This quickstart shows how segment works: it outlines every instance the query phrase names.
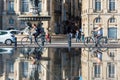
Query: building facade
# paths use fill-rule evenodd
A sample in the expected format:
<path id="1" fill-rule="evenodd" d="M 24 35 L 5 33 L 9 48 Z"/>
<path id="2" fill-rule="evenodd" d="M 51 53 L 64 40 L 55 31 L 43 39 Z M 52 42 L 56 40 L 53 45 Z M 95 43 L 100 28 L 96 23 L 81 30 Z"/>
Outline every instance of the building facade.
<path id="1" fill-rule="evenodd" d="M 103 29 L 103 36 L 106 36 L 108 38 L 108 42 L 113 41 L 119 40 L 120 38 L 119 34 L 120 32 L 120 15 L 119 17 L 120 11 L 120 7 L 119 5 L 120 1 L 118 0 L 82 0 L 82 10 L 81 14 L 82 20 L 82 29 L 85 34 L 85 36 L 90 36 L 92 29 L 101 25 Z M 98 65 L 94 57 L 91 56 L 91 55 L 93 52 L 82 50 L 82 59 L 81 57 L 82 63 L 82 72 L 83 80 L 118 80 L 120 79 L 119 74 L 120 76 L 119 69 L 120 65 L 119 64 L 119 49 L 117 48 L 111 48 L 104 52 L 102 52 L 102 62 L 99 66 L 99 63 Z"/>
<path id="2" fill-rule="evenodd" d="M 45 58 L 39 62 L 43 65 L 39 66 L 39 79 L 44 80 L 61 80 L 74 79 L 78 77 L 79 76 L 80 64 L 80 49 L 72 49 L 71 52 L 68 52 L 68 49 L 60 49 L 54 48 L 56 49 L 49 48 L 51 49 L 45 49 L 44 54 L 41 56 Z M 69 0 L 38 0 L 39 2 L 39 7 L 40 13 L 39 13 L 41 17 L 49 16 L 52 18 L 48 21 L 41 20 L 40 23 L 41 21 L 46 32 L 47 30 L 51 33 L 58 33 L 63 34 L 63 31 L 65 27 L 63 27 L 59 24 L 62 24 L 63 21 L 70 20 L 72 16 L 77 17 L 80 15 L 79 14 L 77 11 L 79 7 L 77 5 L 79 0 L 75 0 L 74 3 Z M 24 50 L 19 49 L 11 54 L 4 54 L 6 55 L 1 54 L 0 57 L 0 64 L 3 66 L 0 66 L 0 80 L 30 80 L 29 77 L 30 77 L 31 69 L 31 60 L 25 58 L 23 54 L 27 54 L 26 53 L 27 48 L 23 48 Z M 26 27 L 26 22 L 24 21 L 19 20 L 18 16 L 31 16 L 30 11 L 32 6 L 30 2 L 30 0 L 1 0 L 0 2 L 1 6 L 0 13 L 0 28 L 3 29 L 11 29 L 9 28 L 21 29 Z M 56 26 L 56 24 L 58 24 L 61 26 Z M 65 39 L 66 35 L 65 37 L 62 39 Z M 75 6 L 70 6 L 73 5 Z"/>
<path id="3" fill-rule="evenodd" d="M 2 17 L 3 5 L 2 6 L 3 1 L 1 0 L 0 3 L 0 22 L 1 26 L 0 24 L 0 29 L 2 29 Z"/>
<path id="4" fill-rule="evenodd" d="M 2 1 L 1 1 L 3 5 L 3 9 L 1 6 L 2 14 L 2 24 L 4 24 L 0 26 L 2 26 L 2 29 L 7 29 L 11 28 L 20 29 L 27 27 L 25 25 L 25 21 L 22 21 L 17 18 L 22 15 L 27 15 L 27 16 L 32 14 L 28 14 L 31 12 L 32 7 L 32 3 L 28 0 L 4 0 Z M 39 9 L 39 13 L 42 17 L 46 17 L 49 16 L 48 9 L 49 8 L 51 8 L 46 5 L 49 4 L 47 0 L 39 0 L 39 6 L 38 4 Z M 48 20 L 47 22 L 43 20 L 39 20 L 41 21 L 45 24 L 42 25 L 46 28 L 48 27 Z"/>
<path id="5" fill-rule="evenodd" d="M 30 80 L 29 77 L 30 79 L 31 67 L 32 67 L 31 64 L 31 60 L 27 59 L 25 59 L 24 55 L 20 53 L 25 53 L 20 49 L 18 49 L 18 50 L 14 52 L 16 53 L 12 52 L 9 56 L 9 53 L 4 55 L 4 53 L 1 54 L 1 58 L 0 63 L 1 64 L 0 71 L 0 80 Z M 28 16 L 30 15 L 31 17 L 30 11 L 32 7 L 30 0 L 1 0 L 0 3 L 1 4 L 0 11 L 0 29 L 9 29 L 13 28 L 18 29 L 22 29 L 26 27 L 26 22 L 18 19 L 19 16 L 26 16 L 24 15 Z M 48 49 L 46 49 L 46 50 L 42 52 L 45 53 L 41 56 L 45 57 L 45 60 L 41 61 L 42 66 L 39 67 L 39 79 L 44 80 L 48 80 L 49 76 L 49 74 L 47 74 L 47 70 L 46 70 L 49 64 L 48 55 Z M 49 0 L 39 0 L 39 9 L 40 13 L 39 13 L 41 17 L 49 17 L 50 15 L 50 14 L 49 10 L 51 9 L 50 6 Z M 43 23 L 43 26 L 46 33 L 49 23 L 48 25 L 48 20 L 43 20 L 45 19 L 39 21 Z M 13 54 L 15 55 L 11 55 Z M 47 57 L 47 61 L 46 59 Z"/>

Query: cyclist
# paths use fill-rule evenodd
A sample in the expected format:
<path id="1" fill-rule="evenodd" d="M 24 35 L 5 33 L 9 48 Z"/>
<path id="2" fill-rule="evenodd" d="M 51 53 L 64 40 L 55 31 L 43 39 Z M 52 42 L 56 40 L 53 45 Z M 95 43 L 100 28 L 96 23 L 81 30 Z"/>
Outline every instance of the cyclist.
<path id="1" fill-rule="evenodd" d="M 100 25 L 92 31 L 96 32 L 95 33 L 94 35 L 96 39 L 97 44 L 98 42 L 98 41 L 103 35 L 103 29 L 101 25 Z M 96 46 L 97 46 L 97 45 L 96 44 Z"/>
<path id="2" fill-rule="evenodd" d="M 39 28 L 35 25 L 37 24 L 32 24 L 32 29 L 31 30 L 33 35 L 35 39 L 35 42 L 37 37 L 37 36 L 41 34 L 41 28 Z"/>

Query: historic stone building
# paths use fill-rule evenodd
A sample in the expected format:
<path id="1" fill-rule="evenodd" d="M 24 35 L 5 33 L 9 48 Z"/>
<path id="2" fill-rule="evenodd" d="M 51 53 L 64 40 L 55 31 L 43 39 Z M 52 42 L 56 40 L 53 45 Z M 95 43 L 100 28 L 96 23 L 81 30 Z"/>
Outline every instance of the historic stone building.
<path id="1" fill-rule="evenodd" d="M 2 17 L 3 5 L 2 6 L 3 1 L 1 0 L 0 3 L 0 29 L 2 29 Z"/>
<path id="2" fill-rule="evenodd" d="M 28 0 L 5 0 L 1 1 L 3 5 L 3 8 L 1 7 L 3 9 L 2 12 L 2 26 L 1 24 L 2 28 L 2 29 L 6 29 L 10 28 L 21 29 L 26 27 L 25 25 L 25 21 L 21 21 L 17 18 L 21 15 L 31 15 L 28 13 L 30 13 L 32 6 L 30 1 Z M 39 0 L 39 6 L 38 4 L 39 8 L 39 12 L 40 12 L 39 14 L 43 17 L 47 17 L 51 14 L 48 13 L 48 8 L 51 8 L 46 6 L 48 5 L 46 4 L 49 4 L 47 0 Z M 46 29 L 48 26 L 48 21 L 45 21 L 44 18 L 41 20 L 39 20 L 43 22 L 43 25 Z"/>
<path id="3" fill-rule="evenodd" d="M 23 57 L 24 52 L 28 49 L 24 48 L 22 49 L 26 49 L 24 51 L 21 49 L 17 49 L 17 51 L 10 53 L 10 56 L 9 53 L 4 55 L 3 54 L 5 53 L 1 53 L 1 57 L 0 62 L 1 65 L 0 70 L 0 80 L 25 80 L 23 79 L 29 80 L 31 68 L 32 67 L 30 62 L 32 62 L 28 60 L 30 59 L 25 59 L 24 55 Z M 1 0 L 0 3 L 1 4 L 0 11 L 0 29 L 11 29 L 9 28 L 21 29 L 26 27 L 26 23 L 23 19 L 23 21 L 19 19 L 19 16 L 25 17 L 33 15 L 30 11 L 31 11 L 32 6 L 30 0 Z M 46 17 L 50 17 L 50 12 L 49 12 L 51 8 L 50 5 L 49 0 L 39 0 L 39 5 L 38 5 L 39 7 L 40 17 L 41 15 L 40 22 L 44 23 L 43 24 L 43 26 L 45 30 L 46 32 L 48 28 L 49 23 L 48 25 L 48 20 L 45 20 Z M 48 54 L 48 49 L 46 49 L 46 50 L 42 52 L 45 54 L 41 55 L 46 58 L 40 62 L 44 66 L 40 66 L 39 73 L 40 73 L 39 75 L 39 79 L 44 80 L 49 80 L 47 79 L 49 75 L 48 73 L 47 75 L 47 70 L 46 70 L 49 65 Z"/>
<path id="4" fill-rule="evenodd" d="M 43 60 L 41 60 L 41 64 L 39 68 L 39 79 L 44 80 L 58 80 L 73 79 L 77 78 L 80 74 L 79 69 L 80 71 L 80 55 L 81 51 L 79 48 L 75 49 L 71 49 L 70 53 L 69 51 L 68 53 L 68 49 L 62 49 L 54 48 L 56 49 L 51 48 L 49 49 L 45 49 L 43 56 L 42 54 Z M 47 30 L 51 33 L 63 33 L 63 27 L 56 25 L 56 23 L 58 24 L 62 24 L 62 22 L 68 20 L 72 17 L 77 17 L 80 15 L 78 11 L 79 11 L 79 0 L 75 0 L 74 2 L 71 0 L 38 0 L 39 2 L 39 9 L 40 13 L 39 13 L 42 18 L 41 17 L 40 23 L 41 21 L 46 32 Z M 6 79 L 13 80 L 29 80 L 31 68 L 32 67 L 30 62 L 32 62 L 25 58 L 23 54 L 26 54 L 27 48 L 22 48 L 25 50 L 20 49 L 14 50 L 16 51 L 11 53 L 13 54 L 1 54 L 0 57 L 0 65 L 1 63 L 0 70 L 0 80 L 8 80 Z M 31 6 L 30 0 L 1 0 L 0 3 L 1 4 L 0 11 L 0 29 L 11 29 L 9 28 L 21 29 L 26 27 L 26 22 L 19 19 L 19 17 L 31 16 L 33 14 L 30 14 L 32 5 Z M 44 16 L 45 17 L 51 17 L 50 20 L 45 20 Z M 61 39 L 66 39 L 66 36 L 59 36 L 63 38 Z"/>
<path id="5" fill-rule="evenodd" d="M 98 27 L 100 24 L 103 28 L 103 36 L 105 36 L 107 37 L 109 42 L 112 41 L 116 41 L 120 39 L 120 35 L 119 37 L 120 31 L 120 12 L 120 1 L 118 0 L 82 0 L 82 11 L 81 15 L 82 19 L 82 29 L 85 34 L 85 36 L 90 36 L 91 32 L 92 31 L 94 27 Z M 83 48 L 81 57 L 82 63 L 82 74 L 83 80 L 119 80 L 120 78 L 119 68 L 120 68 L 120 62 L 119 56 L 120 56 L 119 52 L 120 50 L 116 48 L 111 48 L 104 52 L 102 52 L 102 62 L 99 66 L 96 61 L 91 55 L 94 52 L 91 52 L 85 51 Z"/>

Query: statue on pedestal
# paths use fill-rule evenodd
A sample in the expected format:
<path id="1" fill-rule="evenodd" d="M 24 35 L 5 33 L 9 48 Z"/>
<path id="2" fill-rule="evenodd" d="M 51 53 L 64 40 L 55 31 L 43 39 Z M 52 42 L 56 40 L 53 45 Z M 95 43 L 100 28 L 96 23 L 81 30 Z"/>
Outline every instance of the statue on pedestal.
<path id="1" fill-rule="evenodd" d="M 38 7 L 39 0 L 31 0 L 31 3 L 33 7 Z"/>
<path id="2" fill-rule="evenodd" d="M 29 0 L 31 1 L 32 9 L 31 7 L 31 12 L 36 15 L 36 14 L 40 15 L 39 14 L 38 8 L 39 0 Z"/>

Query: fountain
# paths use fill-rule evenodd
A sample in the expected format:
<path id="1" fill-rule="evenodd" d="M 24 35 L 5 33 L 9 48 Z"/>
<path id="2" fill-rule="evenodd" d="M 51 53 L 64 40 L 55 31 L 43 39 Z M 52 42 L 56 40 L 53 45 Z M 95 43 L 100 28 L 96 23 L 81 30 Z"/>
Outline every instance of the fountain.
<path id="1" fill-rule="evenodd" d="M 22 21 L 35 22 L 46 21 L 50 20 L 51 17 L 48 15 L 49 16 L 44 16 L 40 15 L 40 12 L 38 4 L 39 4 L 39 0 L 30 0 L 30 1 L 32 8 L 30 8 L 30 10 L 28 14 L 27 15 L 23 14 L 18 16 L 18 19 Z"/>

